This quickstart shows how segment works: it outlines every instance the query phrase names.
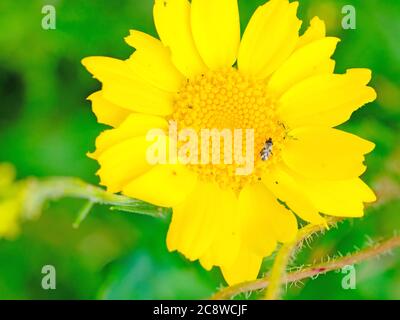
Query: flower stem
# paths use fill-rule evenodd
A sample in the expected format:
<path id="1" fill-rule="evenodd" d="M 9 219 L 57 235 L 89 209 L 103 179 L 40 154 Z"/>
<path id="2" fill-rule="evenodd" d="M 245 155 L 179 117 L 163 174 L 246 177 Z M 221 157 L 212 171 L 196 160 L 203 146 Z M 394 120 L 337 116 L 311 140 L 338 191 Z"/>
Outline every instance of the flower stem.
<path id="1" fill-rule="evenodd" d="M 36 218 L 41 214 L 44 203 L 50 200 L 56 200 L 67 197 L 74 198 L 84 199 L 88 200 L 87 205 L 83 208 L 74 224 L 76 227 L 85 219 L 91 208 L 95 204 L 108 205 L 112 208 L 110 209 L 159 217 L 167 214 L 170 210 L 169 208 L 159 207 L 139 200 L 133 199 L 120 195 L 110 193 L 100 188 L 84 182 L 77 178 L 61 177 L 53 177 L 44 179 L 30 178 L 27 182 L 26 193 L 24 204 L 24 218 L 28 220 Z"/>
<path id="2" fill-rule="evenodd" d="M 394 236 L 394 237 L 370 247 L 349 255 L 327 262 L 313 265 L 302 270 L 288 273 L 285 278 L 285 282 L 290 283 L 317 276 L 331 271 L 340 269 L 347 265 L 354 265 L 379 256 L 396 248 L 400 247 L 400 236 Z M 241 293 L 253 291 L 267 288 L 270 284 L 270 278 L 268 275 L 267 277 L 229 287 L 221 290 L 210 299 L 219 300 L 224 300 Z"/>
<path id="3" fill-rule="evenodd" d="M 269 284 L 264 298 L 267 300 L 275 300 L 280 298 L 281 285 L 286 274 L 287 266 L 295 250 L 304 239 L 309 236 L 316 232 L 321 231 L 327 228 L 328 224 L 336 223 L 339 220 L 335 218 L 330 218 L 332 219 L 328 220 L 326 225 L 308 225 L 299 230 L 298 234 L 294 240 L 281 246 L 274 261 L 269 280 Z"/>
<path id="4" fill-rule="evenodd" d="M 76 219 L 73 224 L 73 228 L 76 229 L 77 229 L 81 226 L 80 225 L 86 218 L 93 207 L 94 203 L 93 201 L 89 200 L 84 206 L 79 213 Z"/>
<path id="5" fill-rule="evenodd" d="M 291 255 L 294 250 L 295 245 L 296 247 L 296 242 L 292 242 L 283 245 L 279 250 L 277 255 L 274 261 L 270 276 L 269 283 L 265 296 L 265 300 L 275 300 L 279 299 L 281 287 L 282 279 L 286 272 L 286 268 L 289 261 Z"/>

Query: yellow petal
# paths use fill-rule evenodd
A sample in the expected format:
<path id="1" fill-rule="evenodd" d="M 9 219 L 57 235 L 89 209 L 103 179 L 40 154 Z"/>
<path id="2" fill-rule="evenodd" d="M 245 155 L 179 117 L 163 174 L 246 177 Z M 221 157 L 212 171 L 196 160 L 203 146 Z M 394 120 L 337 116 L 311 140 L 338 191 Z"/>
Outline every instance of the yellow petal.
<path id="1" fill-rule="evenodd" d="M 273 194 L 277 198 L 286 203 L 286 205 L 302 219 L 307 222 L 315 224 L 325 224 L 325 219 L 321 217 L 316 208 L 306 193 L 302 190 L 302 186 L 284 170 L 282 166 L 277 166 L 262 176 L 262 181 Z"/>
<path id="2" fill-rule="evenodd" d="M 288 0 L 271 0 L 256 10 L 247 27 L 243 36 L 239 51 L 238 60 L 238 65 L 240 70 L 248 74 L 262 79 L 266 78 L 280 66 L 289 56 L 295 48 L 298 38 L 298 33 L 301 23 L 296 16 L 298 2 L 294 2 L 289 4 Z"/>
<path id="3" fill-rule="evenodd" d="M 275 247 L 275 240 L 282 242 L 288 242 L 293 240 L 297 233 L 297 222 L 295 217 L 291 212 L 278 202 L 277 198 L 261 183 L 247 186 L 241 191 L 239 198 L 239 206 L 240 218 L 242 229 L 242 241 L 255 253 L 265 256 L 270 254 Z"/>
<path id="4" fill-rule="evenodd" d="M 189 259 L 193 261 L 200 258 L 201 263 L 208 269 L 215 265 L 219 265 L 232 263 L 237 256 L 239 248 L 239 240 L 237 230 L 238 226 L 235 217 L 235 204 L 236 202 L 234 194 L 228 190 L 221 190 L 216 184 L 203 181 L 198 181 L 192 192 L 183 203 L 173 208 L 172 218 L 167 237 L 167 246 L 170 251 L 177 250 L 182 253 Z"/>
<path id="5" fill-rule="evenodd" d="M 196 180 L 196 174 L 182 165 L 155 165 L 152 169 L 140 176 L 134 179 L 123 188 L 122 193 L 127 196 L 145 201 L 152 204 L 165 207 L 171 207 L 182 203 L 194 187 Z"/>
<path id="6" fill-rule="evenodd" d="M 172 55 L 172 60 L 178 70 L 188 78 L 192 78 L 207 71 L 207 68 L 200 56 L 194 42 L 191 30 L 190 13 L 190 3 L 186 0 L 156 0 L 153 11 L 156 28 L 161 40 L 165 46 L 170 48 Z"/>
<path id="7" fill-rule="evenodd" d="M 338 125 L 348 120 L 353 112 L 365 104 L 376 99 L 376 92 L 371 88 L 366 86 L 371 78 L 371 72 L 367 69 L 350 69 L 343 75 L 325 74 L 312 77 L 301 82 L 289 89 L 280 99 L 278 110 L 285 124 L 292 128 L 309 125 L 321 125 L 333 127 Z"/>
<path id="8" fill-rule="evenodd" d="M 194 40 L 197 48 L 203 60 L 209 68 L 214 69 L 227 67 L 231 67 L 236 61 L 240 40 L 240 24 L 237 0 L 192 0 L 191 11 L 191 23 Z"/>
<path id="9" fill-rule="evenodd" d="M 132 111 L 120 107 L 110 102 L 104 98 L 101 91 L 97 91 L 87 98 L 92 102 L 92 110 L 96 117 L 98 122 L 109 125 L 113 127 L 116 127 L 122 123 Z"/>
<path id="10" fill-rule="evenodd" d="M 297 48 L 300 48 L 315 41 L 319 40 L 325 37 L 326 35 L 326 27 L 324 21 L 323 21 L 316 16 L 311 20 L 310 25 L 303 35 L 299 38 L 297 45 Z"/>
<path id="11" fill-rule="evenodd" d="M 240 234 L 236 195 L 230 190 L 225 190 L 219 189 L 219 191 L 214 194 L 215 200 L 213 203 L 216 205 L 216 225 L 218 226 L 218 230 L 210 247 L 200 259 L 201 264 L 207 269 L 209 269 L 213 266 L 224 266 L 231 265 L 236 260 L 239 253 L 240 245 Z"/>
<path id="12" fill-rule="evenodd" d="M 376 198 L 373 192 L 362 180 L 358 178 L 346 180 L 329 181 L 325 180 L 313 180 L 304 178 L 295 174 L 294 175 L 298 183 L 311 200 L 317 209 L 322 213 L 329 215 L 343 217 L 359 217 L 363 216 L 364 207 L 363 203 L 375 202 Z"/>
<path id="13" fill-rule="evenodd" d="M 306 177 L 319 179 L 340 180 L 358 177 L 367 169 L 363 163 L 365 155 L 373 150 L 374 144 L 355 135 L 331 128 L 313 127 L 304 127 L 290 131 L 285 145 L 282 150 L 282 157 L 284 161 L 290 168 Z"/>
<path id="14" fill-rule="evenodd" d="M 239 211 L 241 230 L 241 236 L 243 243 L 243 245 L 247 247 L 249 251 L 261 256 L 268 256 L 273 252 L 276 246 L 277 237 L 274 225 L 274 218 L 276 211 L 280 211 L 279 205 L 274 197 L 264 188 L 258 184 L 257 185 L 245 187 L 241 192 L 239 198 Z"/>
<path id="15" fill-rule="evenodd" d="M 156 116 L 149 115 L 143 114 L 130 114 L 126 119 L 120 126 L 114 129 L 107 130 L 103 132 L 97 137 L 96 142 L 96 151 L 89 155 L 96 160 L 104 151 L 113 146 L 127 139 L 139 136 L 145 136 L 153 129 L 160 129 L 167 130 L 168 126 L 168 122 L 163 118 Z"/>
<path id="16" fill-rule="evenodd" d="M 333 71 L 329 66 L 331 66 L 331 62 L 330 58 L 334 52 L 339 39 L 338 38 L 328 37 L 313 42 L 295 51 L 288 59 L 272 76 L 268 84 L 269 90 L 278 96 L 297 83 L 305 79 L 318 74 Z M 325 66 L 328 65 L 327 69 L 320 66 Z"/>
<path id="17" fill-rule="evenodd" d="M 108 191 L 114 193 L 119 192 L 133 179 L 149 170 L 152 166 L 149 162 L 146 156 L 147 151 L 151 144 L 143 135 L 138 137 L 134 137 L 114 145 L 103 152 L 101 154 L 97 159 L 100 165 L 100 169 L 97 173 L 101 180 L 100 184 L 107 187 Z"/>
<path id="18" fill-rule="evenodd" d="M 242 249 L 239 254 L 236 260 L 232 265 L 228 266 L 222 266 L 221 270 L 225 280 L 230 286 L 247 281 L 251 281 L 256 279 L 260 270 L 262 262 L 262 257 L 255 254 L 246 250 L 247 249 Z"/>
<path id="19" fill-rule="evenodd" d="M 167 238 L 167 245 L 170 251 L 178 250 L 182 253 L 189 259 L 193 261 L 199 258 L 210 246 L 216 236 L 221 218 L 217 209 L 216 195 L 219 190 L 216 184 L 199 180 L 191 193 L 188 197 L 186 201 L 179 205 L 173 207 L 173 211 L 172 218 Z"/>
<path id="20" fill-rule="evenodd" d="M 177 92 L 181 87 L 184 77 L 176 68 L 172 63 L 170 50 L 163 45 L 159 40 L 139 31 L 131 30 L 129 36 L 125 38 L 126 42 L 136 49 L 136 50 L 127 61 L 127 63 L 138 77 L 143 79 L 158 88 L 170 92 Z"/>
<path id="21" fill-rule="evenodd" d="M 317 75 L 320 74 L 333 74 L 335 69 L 336 62 L 332 59 L 328 59 L 321 62 L 321 64 L 315 67 L 315 71 L 313 74 Z"/>
<path id="22" fill-rule="evenodd" d="M 89 57 L 82 60 L 83 65 L 98 79 L 103 83 L 103 97 L 112 103 L 129 110 L 139 112 L 165 116 L 170 114 L 173 108 L 172 106 L 173 94 L 159 89 L 137 76 L 126 61 L 116 59 L 107 57 Z"/>

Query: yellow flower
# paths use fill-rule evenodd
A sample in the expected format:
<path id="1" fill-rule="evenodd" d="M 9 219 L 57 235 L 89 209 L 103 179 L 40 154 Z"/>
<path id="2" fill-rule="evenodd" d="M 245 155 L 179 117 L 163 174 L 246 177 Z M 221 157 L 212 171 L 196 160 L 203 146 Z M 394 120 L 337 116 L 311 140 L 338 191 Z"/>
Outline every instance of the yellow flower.
<path id="1" fill-rule="evenodd" d="M 14 184 L 15 174 L 15 169 L 12 165 L 4 163 L 0 163 L 0 238 L 14 238 L 19 232 L 19 228 L 21 212 L 21 202 L 22 190 Z"/>
<path id="2" fill-rule="evenodd" d="M 308 223 L 324 224 L 321 214 L 345 217 L 359 217 L 363 215 L 364 202 L 375 202 L 375 195 L 359 177 L 365 170 L 364 155 L 372 151 L 375 144 L 334 128 L 349 119 L 353 111 L 376 98 L 375 90 L 367 86 L 372 74 L 368 69 L 350 69 L 344 74 L 334 74 L 335 62 L 331 59 L 339 39 L 326 36 L 324 23 L 315 16 L 305 34 L 299 36 L 300 21 L 296 16 L 298 3 L 285 0 L 271 0 L 257 9 L 241 38 L 237 0 L 155 0 L 154 20 L 161 41 L 138 31 L 132 31 L 125 41 L 137 50 L 126 61 L 103 57 L 86 57 L 82 63 L 103 84 L 102 89 L 89 97 L 98 121 L 115 127 L 102 133 L 96 141 L 96 150 L 91 156 L 99 162 L 101 183 L 111 192 L 117 192 L 162 206 L 173 207 L 173 215 L 167 238 L 167 245 L 170 251 L 178 250 L 191 260 L 199 260 L 206 270 L 218 265 L 229 285 L 256 278 L 263 258 L 271 254 L 278 244 L 294 240 L 298 227 L 297 216 Z M 254 129 L 254 169 L 250 175 L 236 175 L 236 164 L 181 164 L 150 164 L 145 155 L 151 143 L 145 137 L 152 128 L 167 130 L 171 121 L 176 122 L 179 129 L 192 128 L 197 132 L 204 128 L 231 129 Z"/>

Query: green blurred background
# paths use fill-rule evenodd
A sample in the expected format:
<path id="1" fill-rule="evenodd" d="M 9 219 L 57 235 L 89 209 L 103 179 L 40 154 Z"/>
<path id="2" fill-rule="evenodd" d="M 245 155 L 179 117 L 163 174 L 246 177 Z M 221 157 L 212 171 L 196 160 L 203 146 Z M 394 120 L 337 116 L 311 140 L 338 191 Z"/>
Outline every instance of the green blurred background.
<path id="1" fill-rule="evenodd" d="M 0 128 L 0 162 L 12 162 L 18 170 L 18 177 L 75 176 L 96 184 L 97 164 L 84 155 L 93 150 L 95 137 L 105 127 L 97 123 L 86 97 L 99 88 L 99 84 L 85 71 L 80 62 L 83 57 L 93 55 L 106 55 L 123 59 L 128 57 L 133 50 L 122 41 L 130 29 L 136 29 L 156 35 L 152 19 L 152 0 L 99 0 L 95 1 L 57 0 L 1 0 L 0 5 Z M 206 298 L 224 284 L 218 269 L 207 273 L 196 263 L 189 263 L 178 254 L 167 252 L 165 242 L 168 220 L 110 211 L 107 207 L 96 206 L 77 231 L 71 225 L 84 202 L 66 199 L 48 204 L 38 221 L 25 223 L 20 236 L 15 240 L 0 240 L 0 299 L 165 299 Z M 329 35 L 339 36 L 342 40 L 336 53 L 337 73 L 352 67 L 366 67 L 373 70 L 373 86 L 377 89 L 379 97 L 376 102 L 356 112 L 349 123 L 342 127 L 377 143 L 376 149 L 367 159 L 369 169 L 364 178 L 382 195 L 380 202 L 367 210 L 366 218 L 346 222 L 313 243 L 311 249 L 305 249 L 298 258 L 299 265 L 319 261 L 340 252 L 345 253 L 367 244 L 369 237 L 377 239 L 391 236 L 395 230 L 400 230 L 400 202 L 399 198 L 400 160 L 400 1 L 394 0 L 300 0 L 300 15 L 305 29 L 310 18 L 317 15 L 326 21 Z M 343 290 L 341 284 L 343 274 L 333 273 L 286 288 L 285 299 L 400 299 L 400 253 L 392 255 L 357 266 L 357 286 L 355 290 Z M 350 3 L 357 9 L 357 30 L 343 30 L 341 26 L 342 6 Z M 57 272 L 57 289 L 46 291 L 41 288 L 42 268 L 46 264 L 55 265 Z M 55 5 L 57 16 L 56 30 L 42 30 L 42 7 L 48 4 Z M 243 29 L 255 8 L 265 1 L 259 0 L 239 0 Z M 271 260 L 265 262 L 266 271 Z"/>

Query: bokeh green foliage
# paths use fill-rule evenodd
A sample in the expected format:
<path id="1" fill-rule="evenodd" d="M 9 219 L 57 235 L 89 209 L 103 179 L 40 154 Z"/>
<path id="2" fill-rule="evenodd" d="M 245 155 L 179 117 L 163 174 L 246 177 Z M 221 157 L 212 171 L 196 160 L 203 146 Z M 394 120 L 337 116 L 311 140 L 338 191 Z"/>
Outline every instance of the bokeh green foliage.
<path id="1" fill-rule="evenodd" d="M 98 183 L 95 173 L 97 164 L 85 156 L 86 152 L 93 150 L 95 137 L 105 127 L 97 123 L 85 98 L 100 86 L 81 66 L 80 61 L 85 56 L 106 55 L 125 59 L 133 51 L 122 41 L 130 29 L 136 29 L 156 35 L 152 19 L 152 0 L 79 1 L 73 0 L 1 0 L 0 5 L 0 109 L 0 162 L 7 161 L 16 165 L 20 179 L 30 176 L 76 176 L 92 183 Z M 78 230 L 72 229 L 72 224 L 83 201 L 66 199 L 49 205 L 39 220 L 25 224 L 20 237 L 15 241 L 0 240 L 0 299 L 17 299 L 36 298 L 43 299 L 68 298 L 77 299 L 206 298 L 224 283 L 217 269 L 207 273 L 196 263 L 190 263 L 176 253 L 167 253 L 165 242 L 168 220 L 110 211 L 104 207 L 96 206 Z M 378 101 L 355 113 L 344 129 L 376 142 L 377 148 L 366 160 L 370 168 L 364 178 L 392 198 L 368 210 L 365 218 L 346 222 L 312 244 L 312 249 L 306 249 L 300 255 L 298 261 L 305 264 L 336 254 L 338 250 L 345 253 L 365 245 L 368 237 L 376 238 L 389 236 L 396 230 L 400 230 L 399 201 L 400 166 L 400 40 L 400 2 L 396 0 L 300 0 L 300 16 L 303 20 L 303 30 L 311 17 L 317 15 L 327 22 L 328 33 L 343 39 L 335 55 L 338 73 L 352 67 L 367 67 L 373 70 L 373 85 L 378 91 Z M 398 254 L 381 260 L 371 261 L 357 267 L 357 290 L 343 290 L 341 284 L 342 274 L 333 273 L 289 287 L 284 297 L 294 299 L 328 298 L 357 299 L 373 298 L 377 299 L 400 298 L 400 260 Z M 41 288 L 41 268 L 47 264 L 55 265 L 57 272 L 57 290 L 47 292 Z M 357 30 L 343 30 L 341 26 L 341 8 L 346 4 L 354 4 L 357 14 Z M 41 29 L 42 5 L 53 4 L 57 11 L 57 30 Z M 264 0 L 239 0 L 243 29 L 254 10 Z M 266 269 L 272 260 L 268 259 L 265 264 Z"/>

